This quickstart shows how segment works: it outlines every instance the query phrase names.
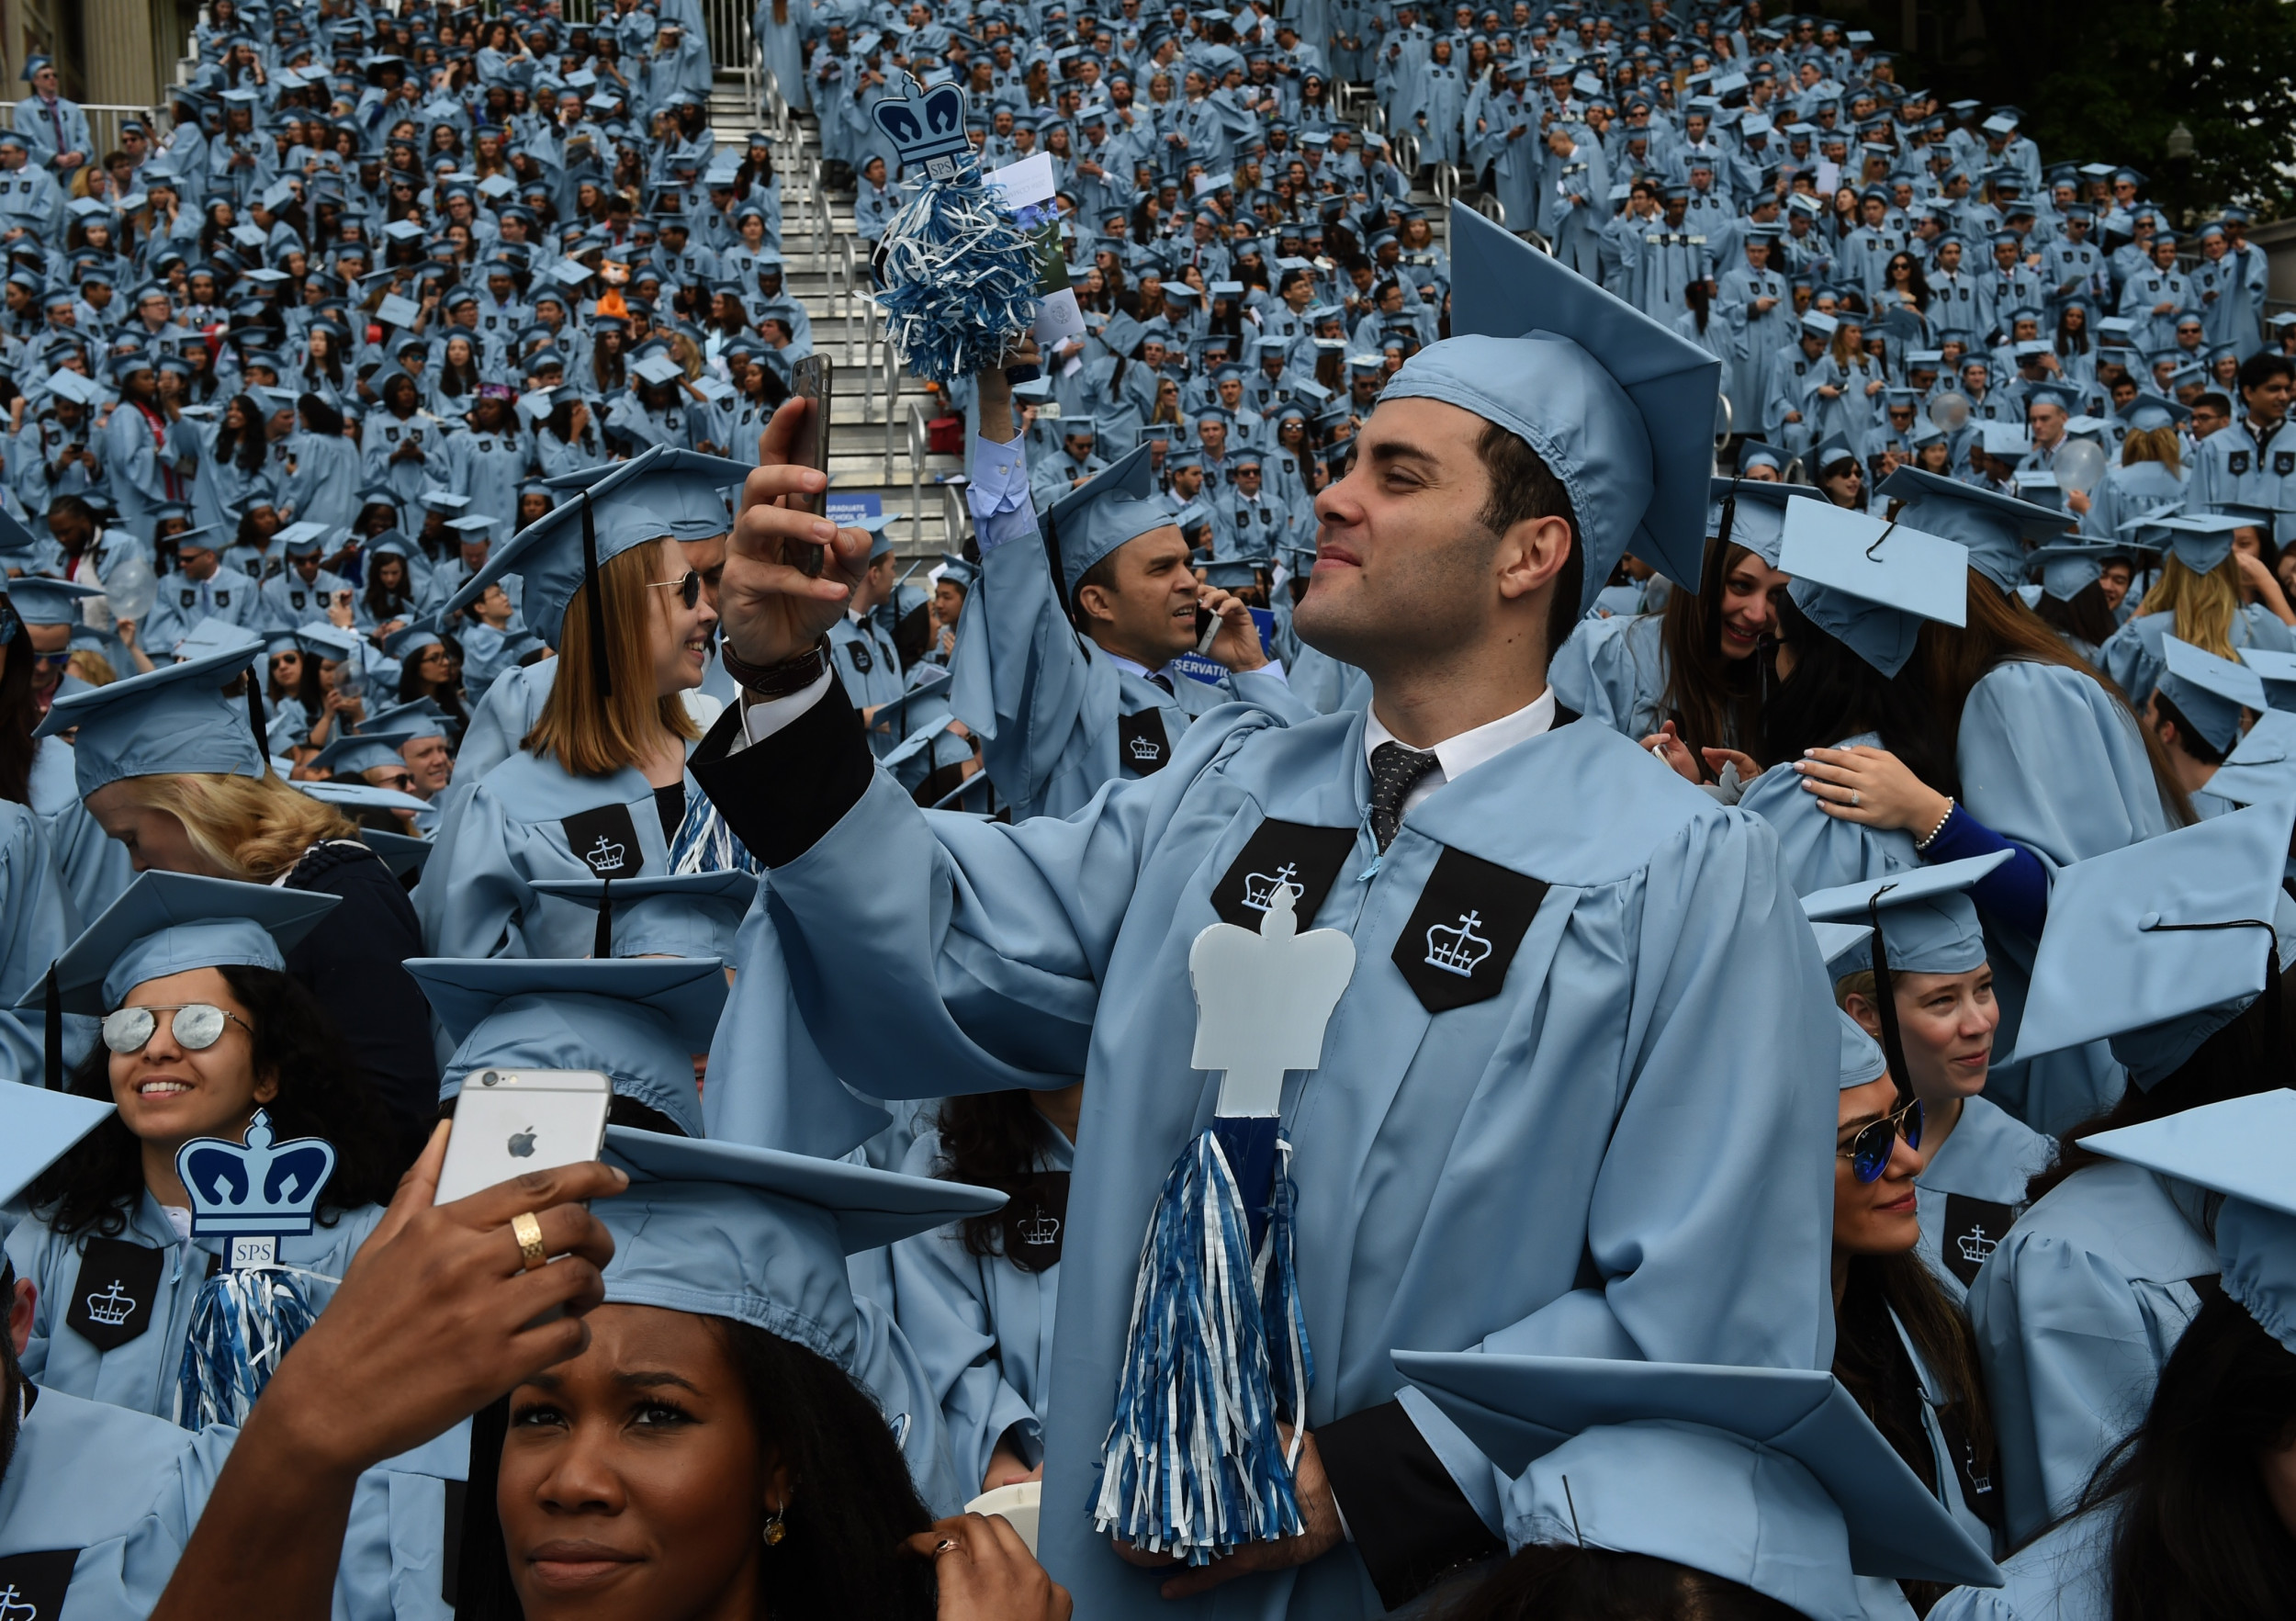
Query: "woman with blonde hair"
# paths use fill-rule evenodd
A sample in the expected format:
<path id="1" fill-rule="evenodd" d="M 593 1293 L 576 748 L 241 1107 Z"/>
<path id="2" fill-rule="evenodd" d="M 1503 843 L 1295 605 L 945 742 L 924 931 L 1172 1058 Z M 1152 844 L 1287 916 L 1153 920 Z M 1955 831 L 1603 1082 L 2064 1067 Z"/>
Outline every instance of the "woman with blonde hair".
<path id="1" fill-rule="evenodd" d="M 2118 464 L 2110 467 L 2090 493 L 2090 508 L 2081 518 L 2080 530 L 2083 536 L 2118 544 L 2125 541 L 2127 526 L 2138 519 L 2185 501 L 2188 471 L 2183 465 L 2178 426 L 2191 412 L 2171 400 L 2141 396 L 2122 416 L 2127 429 Z"/>
<path id="2" fill-rule="evenodd" d="M 2256 520 L 2237 512 L 2171 514 L 2142 526 L 2139 537 L 2166 551 L 2166 562 L 2133 616 L 2102 646 L 2100 668 L 2140 707 L 2155 691 L 2166 662 L 2165 641 L 2171 636 L 2223 658 L 2236 659 L 2244 647 L 2296 652 L 2296 615 L 2272 573 L 2253 552 L 2242 552 L 2235 545 L 2236 532 Z"/>
<path id="3" fill-rule="evenodd" d="M 289 786 L 270 769 L 253 645 L 179 663 L 57 700 L 39 731 L 44 736 L 73 730 L 75 782 L 90 815 L 124 848 L 133 867 L 250 883 L 338 897 L 325 922 L 287 951 L 285 972 L 312 995 L 343 1036 L 344 1050 L 400 1130 L 391 1146 L 398 1164 L 411 1156 L 435 1110 L 436 1068 L 423 998 L 400 964 L 422 951 L 412 906 L 390 871 L 336 811 Z"/>
<path id="4" fill-rule="evenodd" d="M 561 503 L 496 552 L 445 608 L 451 617 L 508 572 L 521 575 L 528 625 L 558 653 L 547 697 L 519 749 L 451 799 L 415 898 L 431 956 L 584 957 L 591 949 L 596 923 L 591 911 L 534 889 L 538 879 L 660 876 L 689 803 L 700 805 L 686 778 L 685 757 L 702 735 L 684 697 L 702 683 L 717 616 L 679 546 L 724 535 L 732 525 L 724 490 L 747 476 L 746 465 L 683 450 L 656 448 L 631 461 L 551 482 Z"/>

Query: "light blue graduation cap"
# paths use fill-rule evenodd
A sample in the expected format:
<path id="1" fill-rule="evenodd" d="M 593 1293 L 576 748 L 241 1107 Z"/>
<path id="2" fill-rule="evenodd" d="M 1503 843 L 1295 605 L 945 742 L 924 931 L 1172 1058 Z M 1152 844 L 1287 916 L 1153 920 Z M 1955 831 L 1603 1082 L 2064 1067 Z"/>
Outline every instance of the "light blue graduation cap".
<path id="1" fill-rule="evenodd" d="M 2238 805 L 2251 805 L 2279 798 L 2296 798 L 2296 715 L 2279 708 L 2264 712 L 2206 783 L 2206 792 Z"/>
<path id="2" fill-rule="evenodd" d="M 264 775 L 269 770 L 261 693 L 253 680 L 242 695 L 225 691 L 252 667 L 262 647 L 261 639 L 247 635 L 240 646 L 57 698 L 34 736 L 46 737 L 77 727 L 73 754 L 77 789 L 83 798 L 122 778 L 177 772 Z"/>
<path id="3" fill-rule="evenodd" d="M 2268 707 L 2263 680 L 2246 665 L 2221 658 L 2171 635 L 2163 638 L 2164 669 L 2156 688 L 2219 754 L 2227 753 L 2241 740 L 2240 724 L 2243 707 L 2262 714 Z"/>
<path id="4" fill-rule="evenodd" d="M 2254 520 L 2230 513 L 2183 513 L 2155 517 L 2153 525 L 2164 533 L 2167 551 L 2185 568 L 2200 575 L 2212 572 L 2231 555 L 2237 529 L 2253 524 Z"/>
<path id="5" fill-rule="evenodd" d="M 1778 569 L 1787 504 L 1795 498 L 1825 500 L 1816 487 L 1771 481 L 1716 477 L 1709 483 L 1711 532 L 1725 544 L 1736 544 L 1754 552 L 1769 567 Z"/>
<path id="6" fill-rule="evenodd" d="M 592 954 L 595 959 L 653 957 L 715 957 L 733 960 L 735 937 L 760 888 L 756 875 L 739 870 L 636 877 L 624 880 L 580 878 L 536 880 L 535 890 L 595 909 L 598 918 Z"/>
<path id="7" fill-rule="evenodd" d="M 100 1016 L 119 1007 L 132 988 L 150 980 L 198 968 L 248 965 L 284 972 L 286 951 L 300 941 L 341 899 L 336 895 L 171 872 L 142 872 L 67 949 L 51 968 L 58 1005 L 63 1012 Z M 44 987 L 29 992 L 17 1006 L 33 1007 L 44 995 Z"/>
<path id="8" fill-rule="evenodd" d="M 74 625 L 81 623 L 81 605 L 87 598 L 103 595 L 102 588 L 43 576 L 28 575 L 12 578 L 0 578 L 0 590 L 23 623 L 39 625 Z"/>
<path id="9" fill-rule="evenodd" d="M 2065 529 L 2066 516 L 2050 509 L 1911 467 L 1900 467 L 1879 486 L 1879 492 L 1906 503 L 1897 512 L 1897 522 L 1938 537 L 1957 541 L 1967 547 L 1969 564 L 2007 593 L 2024 581 L 2026 570 L 2026 541 L 2050 538 Z"/>
<path id="10" fill-rule="evenodd" d="M 2286 1348 L 2296 1352 L 2296 1182 L 2288 1175 L 2291 1154 L 2296 1154 L 2296 1091 L 2275 1087 L 2080 1139 L 2081 1147 L 2227 1196 L 2215 1221 L 2221 1288 Z"/>
<path id="11" fill-rule="evenodd" d="M 2038 569 L 2042 589 L 2049 598 L 2066 602 L 2100 579 L 2104 562 L 2119 555 L 2110 546 L 2086 539 L 2071 538 L 2037 548 L 2027 557 L 2028 568 Z"/>
<path id="12" fill-rule="evenodd" d="M 606 562 L 628 550 L 663 538 L 692 541 L 725 535 L 732 525 L 732 511 L 724 491 L 743 482 L 749 469 L 744 463 L 686 450 L 657 446 L 599 475 L 587 471 L 546 481 L 555 491 L 574 490 L 570 497 L 493 551 L 486 563 L 450 600 L 444 612 L 450 616 L 478 600 L 487 587 L 513 573 L 523 578 L 523 611 L 534 633 L 554 647 L 560 642 L 566 610 L 579 589 Z M 601 592 L 589 592 L 593 669 L 602 691 L 609 692 Z"/>
<path id="13" fill-rule="evenodd" d="M 2002 1579 L 1990 1559 L 1885 1439 L 1831 1373 L 1812 1369 L 1719 1367 L 1604 1359 L 1397 1351 L 1393 1362 L 1505 1474 L 1521 1477 L 1510 1494 L 1509 1539 L 1527 1545 L 1572 1544 L 1667 1559 L 1749 1587 L 1810 1617 L 1863 1615 L 1854 1575 L 1994 1588 Z"/>
<path id="14" fill-rule="evenodd" d="M 616 1243 L 603 1278 L 606 1301 L 726 1317 L 798 1344 L 860 1378 L 861 1325 L 844 1258 L 962 1219 L 992 1213 L 1007 1202 L 1002 1193 L 948 1181 L 903 1176 L 838 1161 L 610 1125 L 602 1157 L 632 1177 L 625 1193 L 592 1206 Z"/>
<path id="15" fill-rule="evenodd" d="M 11 1205 L 53 1164 L 117 1111 L 113 1103 L 18 1082 L 0 1082 L 0 1207 Z"/>
<path id="16" fill-rule="evenodd" d="M 2281 799 L 2239 809 L 2061 868 L 2052 883 L 2048 919 L 2035 955 L 2013 1063 L 2108 1038 L 2134 1083 L 2148 1089 L 2176 1071 L 2205 1041 L 2242 1013 L 2289 954 L 2280 943 L 2296 927 L 2280 884 L 2296 814 L 2296 800 Z"/>
<path id="17" fill-rule="evenodd" d="M 1915 650 L 1920 625 L 1926 619 L 1959 627 L 1965 623 L 1970 551 L 1963 543 L 1923 530 L 1904 512 L 1892 523 L 1821 501 L 1799 501 L 1785 507 L 1781 549 L 1775 567 L 1793 577 L 1788 596 L 1811 622 L 1842 642 L 1871 666 L 1894 679 Z"/>
<path id="18" fill-rule="evenodd" d="M 1868 1084 L 1888 1073 L 1887 1060 L 1881 1047 L 1863 1027 L 1844 1010 L 1837 1007 L 1839 1054 L 1838 1088 L 1844 1091 Z"/>
<path id="19" fill-rule="evenodd" d="M 944 552 L 940 554 L 942 566 L 940 579 L 969 591 L 979 578 L 979 567 L 957 554 Z"/>
<path id="20" fill-rule="evenodd" d="M 366 732 L 335 737 L 310 762 L 314 768 L 324 770 L 340 776 L 362 772 L 370 769 L 404 764 L 399 747 L 417 735 L 411 732 Z"/>
<path id="21" fill-rule="evenodd" d="M 467 1074 L 485 1068 L 596 1070 L 607 1074 L 614 1092 L 653 1109 L 691 1135 L 702 1132 L 700 1100 L 693 1076 L 693 1054 L 708 1051 L 728 989 L 719 959 L 446 959 L 417 958 L 406 962 L 456 1048 L 446 1063 L 439 1091 L 442 1102 L 456 1096 Z"/>
<path id="22" fill-rule="evenodd" d="M 1461 204 L 1453 203 L 1450 231 L 1454 337 L 1422 349 L 1388 380 L 1382 399 L 1427 398 L 1451 404 L 1514 432 L 1534 448 L 1568 490 L 1584 549 L 1581 612 L 1588 610 L 1622 554 L 1631 550 L 1686 589 L 1696 589 L 1702 568 L 1712 428 L 1720 377 L 1719 360 Z"/>
<path id="23" fill-rule="evenodd" d="M 395 732 L 402 734 L 402 741 L 445 735 L 445 714 L 433 699 L 426 696 L 375 712 L 364 724 L 363 735 L 377 735 Z"/>
<path id="24" fill-rule="evenodd" d="M 1054 502 L 1044 519 L 1047 546 L 1056 551 L 1064 604 L 1071 604 L 1082 575 L 1129 541 L 1173 523 L 1167 505 L 1157 497 L 1151 446 L 1140 445 L 1085 484 Z"/>

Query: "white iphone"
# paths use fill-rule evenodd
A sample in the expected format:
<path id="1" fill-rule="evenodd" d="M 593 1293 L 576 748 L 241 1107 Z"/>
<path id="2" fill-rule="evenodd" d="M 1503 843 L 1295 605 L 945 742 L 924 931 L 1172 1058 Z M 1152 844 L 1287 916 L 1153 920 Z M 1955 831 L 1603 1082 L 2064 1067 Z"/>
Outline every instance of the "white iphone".
<path id="1" fill-rule="evenodd" d="M 597 1071 L 480 1068 L 467 1075 L 457 1098 L 452 1129 L 434 1203 L 452 1202 L 524 1173 L 599 1158 L 612 1096 L 608 1076 Z"/>

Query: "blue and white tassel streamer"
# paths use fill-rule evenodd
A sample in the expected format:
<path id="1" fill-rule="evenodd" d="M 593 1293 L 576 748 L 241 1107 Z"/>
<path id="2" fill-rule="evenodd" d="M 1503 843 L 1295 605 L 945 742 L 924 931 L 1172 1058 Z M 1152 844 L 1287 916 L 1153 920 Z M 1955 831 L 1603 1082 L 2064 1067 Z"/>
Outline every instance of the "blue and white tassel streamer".
<path id="1" fill-rule="evenodd" d="M 1249 1543 L 1299 1535 L 1303 1527 L 1292 1480 L 1313 1372 L 1293 1260 L 1293 1192 L 1280 1157 L 1272 1182 L 1265 1235 L 1255 1255 L 1245 1200 L 1216 1129 L 1192 1141 L 1165 1177 L 1141 1254 L 1123 1373 L 1105 1447 L 1096 1525 L 1140 1548 L 1170 1552 L 1197 1566 Z M 1277 1426 L 1280 1417 L 1293 1429 L 1289 1452 Z"/>
<path id="2" fill-rule="evenodd" d="M 886 226 L 874 264 L 890 336 L 906 370 L 941 384 L 991 366 L 1035 324 L 1040 300 L 1038 247 L 1007 213 L 999 192 L 985 183 L 977 158 L 968 154 L 955 160 L 953 178 L 929 180 L 901 206 Z"/>
<path id="3" fill-rule="evenodd" d="M 224 1270 L 205 1280 L 196 1302 L 178 1379 L 174 1420 L 184 1428 L 198 1431 L 218 1424 L 242 1425 L 285 1355 L 315 1321 L 315 1312 L 295 1272 L 276 1266 Z"/>

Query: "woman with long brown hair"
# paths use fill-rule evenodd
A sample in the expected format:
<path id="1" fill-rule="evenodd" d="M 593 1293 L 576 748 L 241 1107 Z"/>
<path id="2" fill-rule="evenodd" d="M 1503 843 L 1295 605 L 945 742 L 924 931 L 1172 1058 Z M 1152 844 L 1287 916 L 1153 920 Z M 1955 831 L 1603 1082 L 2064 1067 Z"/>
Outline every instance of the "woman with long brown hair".
<path id="1" fill-rule="evenodd" d="M 1771 671 L 1769 644 L 1775 628 L 1776 602 L 1791 581 L 1775 568 L 1779 533 L 1774 522 L 1761 530 L 1761 550 L 1739 543 L 1733 480 L 1716 479 L 1705 566 L 1697 591 L 1672 590 L 1660 614 L 1584 620 L 1558 654 L 1549 675 L 1562 704 L 1650 745 L 1663 746 L 1671 762 L 1680 748 L 1693 762 L 1703 761 L 1708 749 L 1751 749 Z"/>
<path id="2" fill-rule="evenodd" d="M 1879 749 L 1815 749 L 1800 769 L 1829 816 L 1910 831 L 1924 860 L 1932 862 L 2011 847 L 2024 892 L 2018 906 L 1986 905 L 1988 953 L 2002 984 L 2004 1048 L 2015 1051 L 2015 1009 L 2021 1008 L 2052 872 L 2151 837 L 2192 819 L 2191 804 L 2121 691 L 2081 660 L 2013 591 L 2028 569 L 2025 541 L 2061 534 L 2065 513 L 1903 468 L 1882 492 L 1902 502 L 1895 516 L 1908 528 L 1965 544 L 1970 553 L 1964 626 L 1925 623 L 1914 653 L 1940 725 L 1953 736 L 1960 800 L 1915 782 L 1902 764 Z M 2034 1129 L 2053 1132 L 2110 1104 L 2125 1083 L 2122 1068 L 2099 1043 L 1997 1068 L 1993 1087 L 2006 1106 Z"/>
<path id="3" fill-rule="evenodd" d="M 720 490 L 741 482 L 745 465 L 681 450 L 656 449 L 580 485 L 561 479 L 562 502 L 501 548 L 445 607 L 451 617 L 508 573 L 521 574 L 529 626 L 558 653 L 547 698 L 522 745 L 447 812 L 415 899 L 433 956 L 581 957 L 590 951 L 595 927 L 589 912 L 533 889 L 535 879 L 654 876 L 669 871 L 669 850 L 692 797 L 684 760 L 702 734 L 683 698 L 702 682 L 717 616 L 678 544 L 724 535 L 731 520 Z"/>

